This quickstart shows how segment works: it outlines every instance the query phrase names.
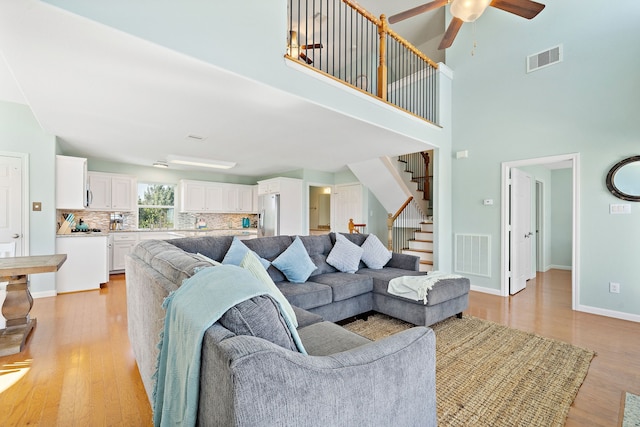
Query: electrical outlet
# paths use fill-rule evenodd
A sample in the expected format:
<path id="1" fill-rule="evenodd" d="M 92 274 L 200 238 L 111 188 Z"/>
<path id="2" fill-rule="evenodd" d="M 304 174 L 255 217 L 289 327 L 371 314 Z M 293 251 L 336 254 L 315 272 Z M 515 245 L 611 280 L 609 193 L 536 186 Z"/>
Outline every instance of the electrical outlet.
<path id="1" fill-rule="evenodd" d="M 612 293 L 620 293 L 620 284 L 615 282 L 610 282 L 609 285 L 609 292 Z"/>

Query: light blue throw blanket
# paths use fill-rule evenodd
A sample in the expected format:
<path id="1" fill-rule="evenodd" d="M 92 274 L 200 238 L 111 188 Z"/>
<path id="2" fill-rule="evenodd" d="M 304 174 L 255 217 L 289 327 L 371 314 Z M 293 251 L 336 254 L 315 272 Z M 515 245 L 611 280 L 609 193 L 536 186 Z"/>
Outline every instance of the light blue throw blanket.
<path id="1" fill-rule="evenodd" d="M 229 309 L 237 304 L 256 296 L 269 295 L 278 301 L 272 290 L 245 269 L 231 265 L 224 265 L 200 270 L 192 277 L 184 281 L 180 288 L 168 296 L 163 303 L 166 313 L 164 328 L 159 345 L 159 353 L 155 387 L 153 395 L 154 403 L 154 426 L 193 426 L 196 422 L 198 409 L 201 347 L 205 331 L 219 319 Z M 293 323 L 286 312 L 278 303 L 282 315 L 299 350 L 306 354 Z"/>

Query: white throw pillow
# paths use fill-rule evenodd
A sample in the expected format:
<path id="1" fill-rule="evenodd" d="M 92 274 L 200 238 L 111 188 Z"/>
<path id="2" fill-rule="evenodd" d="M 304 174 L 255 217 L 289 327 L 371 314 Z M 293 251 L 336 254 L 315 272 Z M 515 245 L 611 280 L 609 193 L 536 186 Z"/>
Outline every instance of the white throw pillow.
<path id="1" fill-rule="evenodd" d="M 355 273 L 358 269 L 360 260 L 364 250 L 356 244 L 350 241 L 340 233 L 335 233 L 336 241 L 334 246 L 327 257 L 326 262 L 342 272 L 351 273 Z"/>
<path id="2" fill-rule="evenodd" d="M 392 257 L 392 254 L 373 233 L 369 235 L 361 247 L 363 248 L 362 261 L 371 269 L 382 269 Z"/>

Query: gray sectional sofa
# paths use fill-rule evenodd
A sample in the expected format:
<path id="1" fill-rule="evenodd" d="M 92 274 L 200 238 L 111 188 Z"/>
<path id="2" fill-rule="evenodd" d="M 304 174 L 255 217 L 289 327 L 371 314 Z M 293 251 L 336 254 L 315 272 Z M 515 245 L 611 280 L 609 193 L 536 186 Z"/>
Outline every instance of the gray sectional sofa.
<path id="1" fill-rule="evenodd" d="M 203 340 L 198 425 L 293 425 L 366 425 L 429 426 L 437 424 L 435 401 L 435 338 L 431 328 L 417 327 L 374 343 L 339 326 L 334 322 L 375 310 L 420 325 L 426 326 L 462 312 L 468 304 L 469 283 L 467 279 L 440 281 L 429 292 L 428 305 L 388 294 L 386 288 L 390 278 L 419 274 L 417 257 L 394 253 L 383 269 L 369 269 L 362 263 L 355 274 L 340 272 L 326 261 L 335 243 L 335 234 L 299 237 L 316 268 L 304 283 L 290 283 L 282 272 L 272 265 L 266 271 L 294 309 L 298 322 L 298 332 L 308 355 L 288 350 L 264 339 L 234 333 L 218 322 L 208 329 Z M 234 241 L 230 236 L 209 236 L 164 241 L 152 240 L 141 242 L 126 259 L 127 302 L 129 336 L 144 385 L 151 401 L 156 363 L 158 337 L 164 323 L 163 299 L 200 268 L 212 265 L 202 256 L 221 262 Z M 275 236 L 242 241 L 247 247 L 266 260 L 273 261 L 291 245 L 296 236 Z M 367 235 L 345 235 L 353 244 L 362 245 Z"/>

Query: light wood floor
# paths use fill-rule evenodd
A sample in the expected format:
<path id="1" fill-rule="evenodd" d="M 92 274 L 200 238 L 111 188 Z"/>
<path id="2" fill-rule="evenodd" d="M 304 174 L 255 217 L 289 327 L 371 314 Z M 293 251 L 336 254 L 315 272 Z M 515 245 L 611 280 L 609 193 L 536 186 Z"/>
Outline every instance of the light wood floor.
<path id="1" fill-rule="evenodd" d="M 35 300 L 32 315 L 39 320 L 28 341 L 27 348 L 20 354 L 0 358 L 0 426 L 40 425 L 45 426 L 99 426 L 103 425 L 152 426 L 150 407 L 139 376 L 126 333 L 126 310 L 124 276 L 114 276 L 104 289 Z M 615 426 L 619 415 L 621 394 L 623 389 L 640 395 L 640 324 L 570 311 L 570 272 L 552 270 L 529 282 L 526 290 L 513 297 L 505 298 L 471 292 L 469 314 L 594 350 L 597 354 L 569 414 L 566 426 Z"/>

